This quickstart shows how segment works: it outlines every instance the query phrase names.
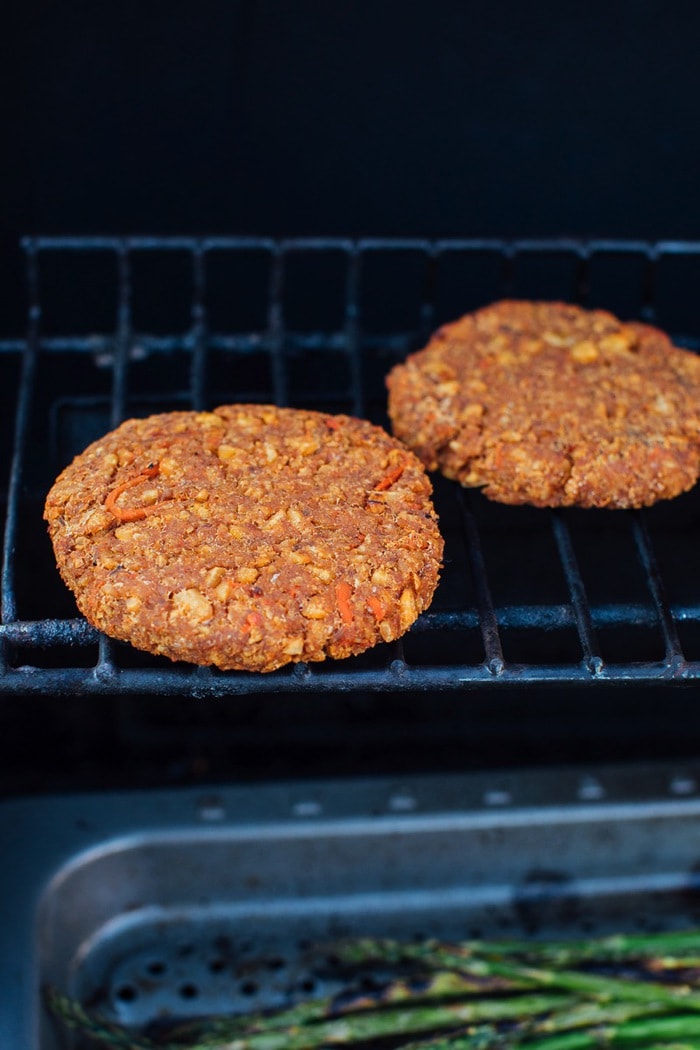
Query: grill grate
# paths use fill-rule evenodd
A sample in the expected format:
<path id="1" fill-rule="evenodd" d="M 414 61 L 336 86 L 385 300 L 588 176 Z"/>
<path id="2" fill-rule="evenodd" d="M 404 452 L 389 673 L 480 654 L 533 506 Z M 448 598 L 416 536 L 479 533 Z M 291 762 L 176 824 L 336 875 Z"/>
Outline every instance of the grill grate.
<path id="1" fill-rule="evenodd" d="M 289 667 L 265 676 L 173 665 L 104 638 L 78 617 L 57 575 L 41 518 L 43 499 L 55 475 L 81 448 L 127 416 L 186 407 L 202 409 L 227 401 L 261 401 L 348 412 L 386 425 L 384 377 L 392 364 L 420 345 L 436 325 L 504 295 L 567 299 L 660 324 L 683 346 L 700 348 L 700 325 L 687 306 L 700 273 L 700 243 L 548 240 L 288 239 L 221 237 L 35 237 L 24 239 L 29 307 L 27 340 L 0 340 L 0 382 L 8 418 L 14 410 L 13 454 L 2 480 L 6 505 L 1 586 L 0 692 L 23 694 L 185 694 L 199 696 L 285 692 L 424 691 L 562 684 L 694 682 L 700 678 L 700 561 L 695 540 L 700 502 L 696 491 L 644 512 L 552 511 L 502 507 L 436 478 L 436 503 L 446 541 L 446 567 L 434 604 L 404 639 L 347 661 Z"/>

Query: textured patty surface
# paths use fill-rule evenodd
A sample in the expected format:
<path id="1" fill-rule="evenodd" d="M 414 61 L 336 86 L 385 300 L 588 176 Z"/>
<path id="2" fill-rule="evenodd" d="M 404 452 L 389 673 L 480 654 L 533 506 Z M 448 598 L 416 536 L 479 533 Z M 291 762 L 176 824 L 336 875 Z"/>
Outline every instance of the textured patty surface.
<path id="1" fill-rule="evenodd" d="M 443 545 L 431 499 L 431 484 L 420 461 L 379 427 L 352 417 L 256 405 L 230 405 L 207 412 L 176 412 L 129 420 L 85 450 L 59 476 L 47 497 L 45 513 L 59 569 L 86 619 L 111 636 L 170 659 L 240 670 L 269 671 L 289 662 L 345 657 L 402 635 L 429 604 L 438 581 Z"/>
<path id="2" fill-rule="evenodd" d="M 429 470 L 437 469 L 466 486 L 480 486 L 489 498 L 508 504 L 625 508 L 645 506 L 692 488 L 700 470 L 700 357 L 674 346 L 663 332 L 642 323 L 623 323 L 610 313 L 557 302 L 502 301 L 465 316 L 437 331 L 426 347 L 392 369 L 387 379 L 393 433 L 414 450 Z"/>

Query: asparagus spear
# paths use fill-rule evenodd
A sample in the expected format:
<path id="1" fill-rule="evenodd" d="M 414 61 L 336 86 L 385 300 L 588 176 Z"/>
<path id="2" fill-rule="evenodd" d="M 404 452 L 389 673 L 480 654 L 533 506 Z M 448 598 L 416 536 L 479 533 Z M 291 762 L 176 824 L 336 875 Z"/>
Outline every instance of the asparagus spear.
<path id="1" fill-rule="evenodd" d="M 510 1047 L 515 1047 L 519 1045 L 519 1040 L 514 1032 L 510 1032 L 506 1035 L 502 1035 L 494 1026 L 487 1025 L 468 1028 L 425 1040 L 413 1041 L 401 1045 L 397 1050 L 506 1050 Z"/>
<path id="2" fill-rule="evenodd" d="M 394 964 L 411 960 L 429 967 L 455 968 L 478 977 L 497 976 L 529 983 L 533 987 L 556 988 L 581 993 L 587 996 L 647 1002 L 651 1000 L 677 1008 L 700 1012 L 700 994 L 694 994 L 686 988 L 560 969 L 546 969 L 490 956 L 476 956 L 472 951 L 434 941 L 428 941 L 417 944 L 402 944 L 396 941 L 376 939 L 362 939 L 334 945 L 332 950 L 342 961 L 357 963 L 370 961 Z"/>
<path id="3" fill-rule="evenodd" d="M 700 1039 L 697 1034 L 684 1037 L 678 1034 L 683 1030 L 682 1018 L 660 1018 L 658 1026 L 621 1026 L 617 1028 L 593 1028 L 535 1040 L 517 1038 L 513 1041 L 511 1033 L 500 1036 L 491 1032 L 489 1028 L 469 1030 L 426 1041 L 403 1044 L 399 1050 L 505 1050 L 514 1046 L 521 1050 L 600 1050 L 617 1047 L 631 1047 L 640 1050 L 700 1050 Z"/>
<path id="4" fill-rule="evenodd" d="M 130 1031 L 103 1018 L 99 1015 L 85 1010 L 80 1003 L 60 994 L 54 988 L 46 988 L 45 993 L 45 1000 L 52 1014 L 68 1028 L 87 1036 L 96 1042 L 113 1050 L 156 1050 L 156 1044 L 144 1037 L 135 1035 Z"/>
<path id="5" fill-rule="evenodd" d="M 201 1040 L 189 1045 L 189 1050 L 314 1050 L 327 1044 L 340 1045 L 392 1035 L 424 1033 L 488 1021 L 506 1021 L 535 1016 L 573 1004 L 573 1000 L 557 995 L 524 995 L 505 999 L 485 999 L 467 1002 L 406 1006 L 373 1012 L 365 1011 L 338 1018 L 265 1031 L 242 1032 L 238 1029 L 228 1035 L 221 1032 L 203 1036 Z M 145 1038 L 128 1036 L 126 1032 L 85 1011 L 82 1007 L 54 993 L 49 1000 L 52 1009 L 68 1026 L 79 1030 L 104 1047 L 127 1050 L 155 1050 L 157 1044 Z M 182 1042 L 167 1044 L 166 1050 L 183 1050 Z"/>
<path id="6" fill-rule="evenodd" d="M 168 1035 L 176 1041 L 165 1046 L 142 1037 L 136 1038 L 123 1029 L 86 1012 L 81 1006 L 52 991 L 48 999 L 52 1011 L 70 1027 L 79 1029 L 107 1047 L 134 1050 L 173 1050 L 177 1047 L 192 1050 L 212 1050 L 226 1046 L 245 1047 L 249 1039 L 266 1031 L 274 1032 L 286 1040 L 288 1033 L 323 1016 L 319 1012 L 332 1000 L 319 1000 L 270 1015 L 249 1015 L 241 1017 L 220 1017 L 179 1027 Z M 549 1014 L 532 1013 L 532 1008 L 541 1004 L 526 995 L 507 1001 L 513 1004 L 504 1011 L 499 1007 L 492 1011 L 495 1015 L 488 1024 L 471 1025 L 468 1033 L 446 1036 L 406 1044 L 405 1049 L 438 1050 L 449 1047 L 475 1049 L 505 1045 L 518 1047 L 528 1035 L 559 1032 L 586 1026 L 609 1025 L 662 1011 L 664 1007 L 654 1004 L 574 1002 L 568 997 L 557 998 L 555 1006 Z M 429 1026 L 435 1027 L 440 1017 L 425 1010 L 422 1016 Z M 510 1026 L 506 1037 L 498 1027 L 497 1020 L 516 1021 L 515 1027 Z M 359 1027 L 355 1023 L 356 1013 L 347 1016 L 355 1040 L 359 1036 Z M 371 1038 L 380 1032 L 365 1031 L 364 1038 Z M 367 1029 L 373 1027 L 368 1013 Z M 488 1014 L 490 1010 L 482 1004 L 482 1012 Z M 369 1009 L 372 1001 L 366 1001 L 365 1009 Z M 384 1014 L 379 1027 L 384 1030 Z"/>
<path id="7" fill-rule="evenodd" d="M 438 948 L 467 956 L 514 957 L 524 961 L 535 960 L 562 967 L 574 967 L 584 962 L 622 962 L 640 960 L 652 960 L 663 966 L 700 965 L 700 930 L 681 930 L 661 933 L 618 934 L 584 940 L 538 941 L 522 939 L 483 941 L 473 939 L 451 943 L 434 941 L 426 942 Z M 359 938 L 354 941 L 357 961 L 363 961 L 363 946 L 372 951 L 376 941 L 369 938 Z M 400 960 L 404 946 L 396 941 L 396 961 Z M 387 946 L 392 942 L 384 941 Z"/>
<path id="8" fill-rule="evenodd" d="M 543 941 L 525 940 L 498 940 L 481 942 L 477 940 L 460 942 L 460 947 L 476 954 L 505 955 L 531 959 L 547 960 L 549 964 L 572 967 L 588 961 L 623 962 L 633 960 L 651 959 L 690 963 L 700 958 L 700 929 L 653 933 L 617 934 L 580 940 Z"/>
<path id="9" fill-rule="evenodd" d="M 684 988 L 577 972 L 571 968 L 579 962 L 645 960 L 650 968 L 694 965 L 700 951 L 700 931 L 684 931 L 668 934 L 619 935 L 582 942 L 468 941 L 451 944 L 432 941 L 414 945 L 388 940 L 360 939 L 333 946 L 336 957 L 345 962 L 418 963 L 424 972 L 422 985 L 405 978 L 393 982 L 377 994 L 343 1001 L 332 998 L 303 1003 L 279 1013 L 191 1022 L 177 1029 L 178 1042 L 167 1049 L 212 1050 L 226 1046 L 240 1050 L 302 1050 L 331 1042 L 349 1042 L 387 1035 L 419 1033 L 470 1023 L 469 1033 L 422 1044 L 439 1049 L 449 1046 L 475 1048 L 520 1045 L 527 1034 L 540 1036 L 533 1050 L 573 1050 L 607 1044 L 628 1045 L 624 1040 L 637 1038 L 632 1020 L 670 1010 L 700 1011 L 700 997 Z M 87 1012 L 78 1005 L 54 994 L 48 998 L 53 1012 L 69 1026 L 81 1030 L 106 1047 L 151 1050 L 163 1045 L 133 1034 Z M 535 994 L 470 1002 L 434 1004 L 434 1000 L 473 991 L 545 989 L 560 991 L 555 997 Z M 700 1041 L 700 1029 L 680 1028 L 683 1042 Z M 510 1020 L 507 1043 L 496 1022 Z M 388 1003 L 406 1003 L 404 1010 L 375 1009 Z M 646 1042 L 658 1038 L 652 1027 Z M 575 1042 L 584 1036 L 599 1042 Z M 660 1031 L 658 1039 L 676 1038 Z M 587 1031 L 569 1031 L 587 1025 Z M 689 1018 L 700 1026 L 700 1017 Z"/>
<path id="10" fill-rule="evenodd" d="M 340 997 L 336 995 L 303 1001 L 291 1007 L 273 1012 L 265 1011 L 233 1017 L 214 1017 L 188 1022 L 171 1030 L 170 1037 L 180 1041 L 198 1039 L 208 1036 L 230 1037 L 237 1032 L 261 1032 L 296 1026 L 396 1003 L 419 1004 L 476 993 L 483 996 L 495 991 L 513 990 L 520 987 L 517 983 L 498 977 L 482 979 L 452 971 L 436 971 L 419 977 L 401 978 L 390 982 L 372 992 Z"/>
<path id="11" fill-rule="evenodd" d="M 631 1020 L 617 1025 L 605 1025 L 524 1042 L 521 1050 L 598 1050 L 602 1047 L 647 1047 L 652 1044 L 684 1043 L 694 1047 L 700 1046 L 700 1017 L 692 1014 Z"/>
<path id="12" fill-rule="evenodd" d="M 458 1033 L 415 1041 L 402 1045 L 401 1050 L 472 1050 L 501 1047 L 527 1047 L 527 1040 L 537 1035 L 542 1036 L 568 1032 L 572 1030 L 599 1027 L 603 1025 L 618 1025 L 629 1020 L 662 1014 L 665 1007 L 653 1003 L 643 1006 L 634 1003 L 620 1002 L 607 1004 L 594 1001 L 584 1001 L 540 1017 L 524 1017 L 518 1025 L 505 1031 L 493 1024 L 484 1024 Z"/>
<path id="13" fill-rule="evenodd" d="M 647 981 L 639 981 L 568 970 L 548 970 L 493 960 L 483 960 L 478 967 L 486 974 L 529 979 L 541 987 L 555 988 L 578 992 L 610 1001 L 618 999 L 643 1003 L 652 1000 L 674 1008 L 700 1012 L 700 994 L 690 992 L 686 987 L 664 985 Z"/>

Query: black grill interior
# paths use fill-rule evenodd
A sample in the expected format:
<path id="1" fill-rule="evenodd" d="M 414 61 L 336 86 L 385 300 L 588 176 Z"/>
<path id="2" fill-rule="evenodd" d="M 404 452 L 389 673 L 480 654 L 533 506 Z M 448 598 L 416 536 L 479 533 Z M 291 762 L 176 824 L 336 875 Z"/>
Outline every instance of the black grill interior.
<path id="1" fill-rule="evenodd" d="M 4 505 L 0 697 L 25 697 L 39 707 L 63 698 L 69 705 L 100 694 L 101 713 L 79 706 L 80 739 L 90 739 L 91 723 L 102 741 L 122 739 L 131 751 L 167 748 L 182 716 L 195 738 L 216 735 L 215 725 L 230 718 L 241 747 L 250 722 L 274 751 L 277 729 L 258 720 L 269 716 L 287 743 L 298 733 L 281 713 L 292 695 L 297 713 L 305 695 L 317 742 L 320 748 L 330 705 L 342 710 L 345 736 L 380 754 L 384 717 L 389 738 L 397 732 L 391 704 L 398 704 L 404 730 L 429 697 L 436 725 L 451 725 L 456 712 L 478 718 L 496 702 L 510 712 L 509 729 L 499 729 L 504 755 L 508 736 L 522 739 L 517 706 L 554 705 L 553 695 L 586 695 L 589 739 L 603 739 L 590 714 L 618 686 L 638 697 L 641 686 L 677 692 L 700 677 L 700 552 L 696 541 L 700 504 L 697 490 L 643 512 L 555 511 L 501 506 L 436 476 L 435 499 L 446 544 L 444 575 L 433 604 L 404 639 L 355 658 L 255 675 L 174 665 L 101 637 L 81 619 L 57 572 L 42 518 L 43 499 L 57 473 L 79 450 L 127 416 L 179 408 L 205 408 L 229 401 L 260 401 L 358 414 L 386 426 L 384 376 L 439 324 L 504 295 L 565 299 L 658 323 L 688 348 L 700 347 L 700 329 L 686 302 L 700 267 L 700 244 L 682 242 L 211 238 L 175 237 L 33 237 L 23 241 L 28 291 L 28 338 L 0 342 L 0 367 L 7 410 L 0 419 L 11 457 L 2 463 Z M 230 702 L 208 710 L 198 727 L 166 698 L 176 696 Z M 137 731 L 124 713 L 136 698 L 148 717 Z M 368 737 L 347 735 L 348 721 L 358 726 L 371 708 L 373 725 Z M 553 746 L 540 718 L 530 736 L 545 750 Z M 458 751 L 463 738 L 447 730 L 452 746 Z"/>

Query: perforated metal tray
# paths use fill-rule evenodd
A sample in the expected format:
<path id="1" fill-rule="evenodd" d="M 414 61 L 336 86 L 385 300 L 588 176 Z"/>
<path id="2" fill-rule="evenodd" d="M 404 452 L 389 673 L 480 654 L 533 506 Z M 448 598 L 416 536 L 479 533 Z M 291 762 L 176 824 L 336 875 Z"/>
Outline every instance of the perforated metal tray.
<path id="1" fill-rule="evenodd" d="M 0 803 L 0 897 L 3 909 L 0 949 L 1 1045 L 20 1050 L 55 1050 L 64 1043 L 41 1009 L 41 987 L 46 981 L 124 1023 L 140 1025 L 163 1015 L 183 1016 L 272 1005 L 331 990 L 333 983 L 313 947 L 339 935 L 371 933 L 413 938 L 429 935 L 456 937 L 520 933 L 537 936 L 700 924 L 700 763 L 691 767 L 654 766 L 420 777 L 406 782 L 376 779 L 294 782 L 274 785 L 24 799 Z"/>

